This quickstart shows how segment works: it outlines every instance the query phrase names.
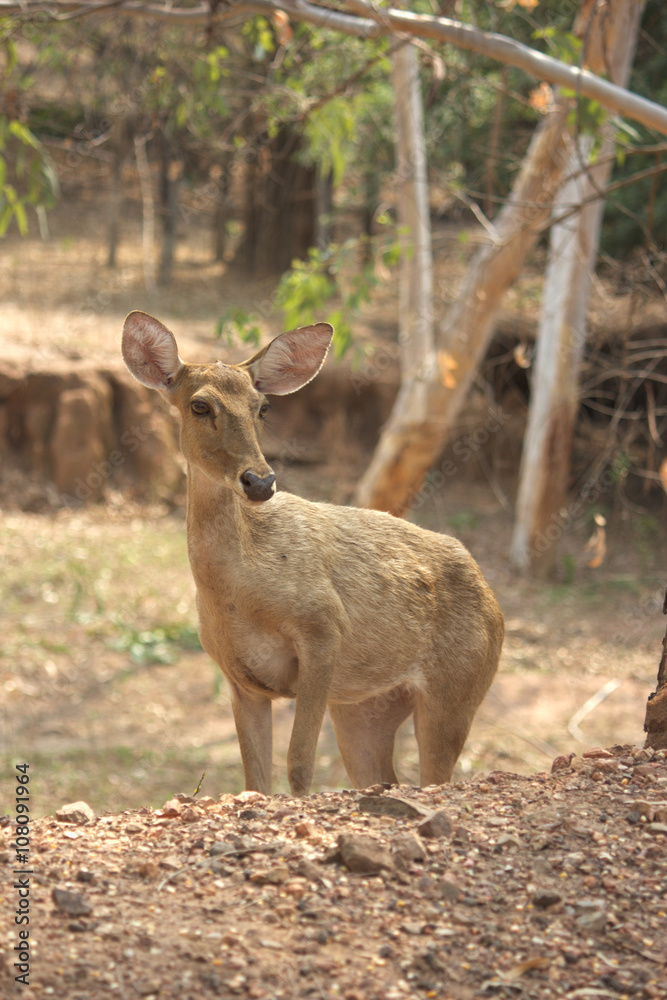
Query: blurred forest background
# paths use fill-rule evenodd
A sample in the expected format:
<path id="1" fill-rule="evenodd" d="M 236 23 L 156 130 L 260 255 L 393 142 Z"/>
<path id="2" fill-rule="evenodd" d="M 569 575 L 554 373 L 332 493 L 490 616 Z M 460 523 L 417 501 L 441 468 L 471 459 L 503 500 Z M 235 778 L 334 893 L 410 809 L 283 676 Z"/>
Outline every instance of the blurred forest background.
<path id="1" fill-rule="evenodd" d="M 646 697 L 655 683 L 665 579 L 667 492 L 667 139 L 663 133 L 487 56 L 417 36 L 354 37 L 273 9 L 264 15 L 219 5 L 180 5 L 184 19 L 72 3 L 25 10 L 0 4 L 0 540 L 2 544 L 2 767 L 22 755 L 37 763 L 44 810 L 71 796 L 119 808 L 194 787 L 203 769 L 218 790 L 241 786 L 238 752 L 224 687 L 198 646 L 194 602 L 183 538 L 184 476 L 173 417 L 154 395 L 130 382 L 117 356 L 122 318 L 133 307 L 152 312 L 173 329 L 187 360 L 239 360 L 282 329 L 328 318 L 336 327 L 335 354 L 320 377 L 297 397 L 276 402 L 265 445 L 282 487 L 338 503 L 369 502 L 463 537 L 499 595 L 509 623 L 503 670 L 460 763 L 460 773 L 496 766 L 531 771 L 575 741 L 641 741 Z M 412 10 L 496 32 L 574 67 L 589 65 L 595 35 L 604 51 L 606 26 L 595 21 L 598 4 L 534 0 L 445 0 L 410 4 Z M 544 293 L 555 255 L 548 218 L 567 176 L 586 179 L 603 160 L 610 175 L 588 193 L 605 208 L 590 267 L 575 256 L 574 273 L 587 273 L 583 317 L 571 344 L 555 339 L 549 356 L 547 315 L 561 295 Z M 667 11 L 661 0 L 647 0 L 641 13 L 628 88 L 660 106 L 667 105 Z M 522 171 L 552 118 L 572 157 L 547 201 L 521 202 Z M 378 442 L 399 418 L 409 425 L 422 465 L 393 482 L 367 476 L 383 461 Z M 407 95 L 397 76 L 406 47 L 417 68 L 422 147 L 403 150 L 396 118 Z M 472 281 L 489 254 L 510 244 L 508 212 L 524 210 L 515 230 L 532 236 L 495 291 Z M 427 258 L 402 213 L 419 185 L 420 162 L 426 189 Z M 414 330 L 404 294 L 411 262 L 433 276 Z M 543 371 L 562 374 L 546 418 L 535 417 L 540 349 Z M 343 781 L 329 728 L 322 735 L 320 787 Z M 492 301 L 480 342 L 459 323 L 467 302 Z M 560 429 L 537 459 L 526 455 L 532 421 Z M 407 731 L 398 770 L 414 781 L 417 755 Z M 278 726 L 289 727 L 291 705 L 276 709 Z M 570 199 L 553 213 L 578 218 Z M 541 575 L 539 588 L 517 570 Z M 643 6 L 616 0 L 615 10 Z M 361 5 L 339 4 L 352 17 Z M 423 383 L 432 395 L 412 398 Z"/>

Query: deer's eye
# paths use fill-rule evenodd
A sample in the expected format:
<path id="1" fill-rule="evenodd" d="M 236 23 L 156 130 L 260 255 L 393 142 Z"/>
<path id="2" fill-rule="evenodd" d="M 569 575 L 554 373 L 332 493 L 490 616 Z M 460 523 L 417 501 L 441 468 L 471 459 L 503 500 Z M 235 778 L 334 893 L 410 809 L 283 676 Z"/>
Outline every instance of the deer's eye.
<path id="1" fill-rule="evenodd" d="M 270 404 L 264 402 L 259 410 L 259 418 L 263 420 L 270 408 Z"/>
<path id="2" fill-rule="evenodd" d="M 210 412 L 210 408 L 208 404 L 204 400 L 200 399 L 194 399 L 191 404 L 191 408 L 194 413 L 198 415 L 202 415 L 206 414 Z"/>

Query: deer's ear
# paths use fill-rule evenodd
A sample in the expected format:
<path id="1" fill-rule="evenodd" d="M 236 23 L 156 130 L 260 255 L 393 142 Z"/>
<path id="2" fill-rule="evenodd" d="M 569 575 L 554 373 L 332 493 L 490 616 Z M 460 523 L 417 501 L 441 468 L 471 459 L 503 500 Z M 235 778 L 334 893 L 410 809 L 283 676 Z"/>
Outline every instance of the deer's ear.
<path id="1" fill-rule="evenodd" d="M 247 369 L 256 388 L 264 394 L 288 394 L 296 391 L 313 379 L 324 363 L 333 335 L 333 327 L 327 323 L 321 323 L 300 328 L 281 334 L 262 350 L 240 366 Z"/>
<path id="2" fill-rule="evenodd" d="M 178 353 L 177 345 L 174 336 L 166 327 L 153 317 L 141 311 L 133 311 L 127 317 L 124 324 L 122 339 L 122 352 L 123 358 L 131 374 L 145 386 L 156 389 L 168 389 L 173 383 L 175 377 L 183 365 Z"/>

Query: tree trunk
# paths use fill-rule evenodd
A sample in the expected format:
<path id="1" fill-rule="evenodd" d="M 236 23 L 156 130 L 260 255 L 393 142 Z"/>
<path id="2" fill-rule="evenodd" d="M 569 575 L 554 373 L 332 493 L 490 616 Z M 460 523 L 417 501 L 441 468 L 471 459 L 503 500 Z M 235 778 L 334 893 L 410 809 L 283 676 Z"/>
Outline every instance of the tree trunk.
<path id="1" fill-rule="evenodd" d="M 155 267 L 153 253 L 154 246 L 155 216 L 151 169 L 146 152 L 147 136 L 139 136 L 134 138 L 134 148 L 142 198 L 142 258 L 145 289 L 149 292 L 155 290 Z"/>
<path id="2" fill-rule="evenodd" d="M 549 254 L 542 296 L 542 314 L 539 327 L 530 409 L 522 456 L 515 526 L 511 549 L 511 561 L 517 568 L 547 573 L 553 567 L 556 551 L 554 542 L 562 535 L 560 513 L 568 492 L 572 440 L 578 404 L 579 373 L 586 336 L 586 319 L 592 276 L 597 255 L 604 203 L 600 200 L 589 202 L 575 215 L 551 228 Z M 598 73 L 607 70 L 613 82 L 625 87 L 628 79 L 644 4 L 633 0 L 613 0 L 590 26 L 591 50 L 586 59 Z M 570 162 L 569 176 L 554 204 L 555 216 L 606 188 L 613 167 L 614 134 L 609 124 L 596 162 L 590 164 L 593 136 L 580 136 Z M 588 12 L 585 4 L 581 18 Z"/>
<path id="3" fill-rule="evenodd" d="M 242 252 L 247 274 L 251 276 L 263 276 L 280 274 L 289 268 L 295 258 L 304 257 L 315 242 L 315 223 L 317 200 L 317 170 L 301 164 L 295 159 L 302 143 L 300 134 L 284 127 L 277 136 L 267 142 L 248 165 L 246 182 L 245 230 Z"/>
<path id="4" fill-rule="evenodd" d="M 116 268 L 122 205 L 122 171 L 123 165 L 131 149 L 130 124 L 125 116 L 119 113 L 113 113 L 110 144 L 112 158 L 111 169 L 110 195 L 108 205 L 107 264 L 109 268 Z"/>
<path id="5" fill-rule="evenodd" d="M 662 643 L 663 650 L 658 672 L 656 691 L 650 695 L 647 703 L 644 729 L 647 734 L 645 746 L 655 749 L 667 749 L 667 631 Z M 663 608 L 663 614 L 667 615 L 667 592 L 666 590 Z"/>
<path id="6" fill-rule="evenodd" d="M 423 368 L 418 381 L 403 383 L 390 418 L 383 431 L 370 467 L 360 482 L 356 496 L 356 502 L 404 516 L 420 498 L 419 492 L 423 479 L 440 455 L 493 333 L 496 316 L 503 294 L 516 278 L 528 252 L 535 244 L 563 178 L 571 150 L 571 132 L 567 119 L 572 105 L 565 101 L 548 113 L 537 128 L 509 200 L 496 218 L 496 238 L 480 250 L 471 263 L 458 299 L 449 309 L 438 341 L 439 349 Z"/>
<path id="7" fill-rule="evenodd" d="M 317 172 L 316 191 L 315 236 L 314 245 L 325 251 L 331 244 L 333 240 L 333 197 L 334 187 L 332 170 L 323 171 L 320 167 Z"/>
<path id="8" fill-rule="evenodd" d="M 419 71 L 416 50 L 412 44 L 398 46 L 393 55 L 393 87 L 396 101 L 397 161 L 398 182 L 397 193 L 399 227 L 402 235 L 399 293 L 399 340 L 402 382 L 394 413 L 398 415 L 398 426 L 392 416 L 371 463 L 357 490 L 356 502 L 363 506 L 374 506 L 374 486 L 378 476 L 382 476 L 388 461 L 392 463 L 392 451 L 398 433 L 403 451 L 413 456 L 419 453 L 424 441 L 423 426 L 428 414 L 429 388 L 425 373 L 432 371 L 436 364 L 433 324 L 433 281 L 429 195 Z"/>
<path id="9" fill-rule="evenodd" d="M 228 198 L 231 179 L 232 157 L 223 157 L 220 162 L 213 167 L 211 174 L 210 183 L 215 186 L 215 192 L 214 209 L 212 222 L 213 254 L 215 262 L 223 262 L 227 246 Z"/>
<path id="10" fill-rule="evenodd" d="M 162 235 L 160 261 L 158 275 L 158 286 L 165 287 L 171 283 L 177 231 L 178 211 L 178 193 L 183 170 L 183 163 L 175 158 L 170 142 L 166 137 L 162 135 L 161 140 L 162 149 L 160 181 L 160 211 L 162 227 Z"/>

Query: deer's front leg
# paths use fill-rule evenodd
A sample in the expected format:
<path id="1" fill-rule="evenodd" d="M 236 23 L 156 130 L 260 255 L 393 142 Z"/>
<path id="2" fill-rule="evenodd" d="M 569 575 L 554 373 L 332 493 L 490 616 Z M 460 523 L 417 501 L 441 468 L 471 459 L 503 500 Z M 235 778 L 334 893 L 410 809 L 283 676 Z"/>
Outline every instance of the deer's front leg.
<path id="1" fill-rule="evenodd" d="M 271 791 L 272 761 L 272 721 L 271 700 L 264 696 L 243 690 L 231 683 L 233 713 L 240 747 L 244 773 L 246 790 L 254 790 L 268 795 Z"/>
<path id="2" fill-rule="evenodd" d="M 296 695 L 295 717 L 287 757 L 288 777 L 292 794 L 296 796 L 306 795 L 310 791 L 314 770 L 318 739 L 325 713 L 338 645 L 335 637 L 320 633 L 316 641 L 298 642 L 299 668 Z"/>

